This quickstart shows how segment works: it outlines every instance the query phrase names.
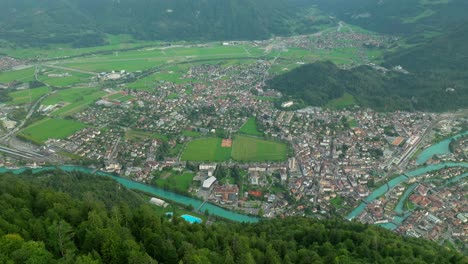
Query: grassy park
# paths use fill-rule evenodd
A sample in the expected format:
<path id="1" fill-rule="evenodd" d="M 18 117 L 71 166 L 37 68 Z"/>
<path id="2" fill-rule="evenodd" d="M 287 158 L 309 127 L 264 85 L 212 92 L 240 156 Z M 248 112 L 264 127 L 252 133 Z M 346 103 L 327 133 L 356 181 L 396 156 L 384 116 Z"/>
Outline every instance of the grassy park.
<path id="1" fill-rule="evenodd" d="M 184 152 L 182 155 L 181 159 L 185 161 L 226 161 L 230 159 L 231 153 L 231 148 L 225 148 L 221 147 L 222 139 L 218 138 L 206 138 L 194 140 L 188 143 Z"/>
<path id="2" fill-rule="evenodd" d="M 247 120 L 247 122 L 240 128 L 239 132 L 243 134 L 251 135 L 256 136 L 263 136 L 263 133 L 259 131 L 257 127 L 256 120 L 254 117 L 252 117 Z"/>
<path id="3" fill-rule="evenodd" d="M 263 139 L 249 136 L 239 135 L 235 135 L 232 148 L 225 148 L 221 147 L 221 143 L 222 139 L 218 138 L 211 138 L 199 139 L 189 142 L 182 156 L 182 160 L 191 161 L 226 161 L 232 158 L 233 160 L 246 162 L 265 161 L 281 161 L 287 159 L 287 145 L 283 143 Z"/>
<path id="4" fill-rule="evenodd" d="M 261 139 L 259 138 L 240 135 L 236 135 L 233 142 L 232 153 L 232 159 L 239 161 L 279 161 L 287 159 L 287 145 L 283 143 Z"/>

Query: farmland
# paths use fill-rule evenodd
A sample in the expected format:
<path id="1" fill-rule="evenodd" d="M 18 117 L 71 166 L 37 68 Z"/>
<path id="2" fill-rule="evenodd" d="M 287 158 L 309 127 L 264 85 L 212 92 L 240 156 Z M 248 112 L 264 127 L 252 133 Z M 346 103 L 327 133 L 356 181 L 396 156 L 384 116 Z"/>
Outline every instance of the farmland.
<path id="1" fill-rule="evenodd" d="M 6 83 L 16 81 L 26 82 L 34 80 L 34 76 L 35 68 L 33 67 L 23 69 L 19 70 L 15 70 L 3 72 L 0 72 L 0 83 Z"/>
<path id="2" fill-rule="evenodd" d="M 58 139 L 62 139 L 67 137 L 71 135 L 81 129 L 85 128 L 87 126 L 81 123 L 71 120 L 61 119 L 55 118 L 53 119 L 49 118 L 45 118 L 31 125 L 24 129 L 20 132 L 19 136 L 31 141 L 37 144 L 42 144 L 49 139 L 53 138 Z"/>
<path id="3" fill-rule="evenodd" d="M 8 102 L 8 104 L 15 105 L 21 105 L 21 104 L 33 102 L 43 95 L 49 92 L 50 89 L 47 87 L 42 87 L 38 88 L 22 90 L 21 90 L 9 93 L 9 95 L 12 99 L 12 101 Z"/>
<path id="4" fill-rule="evenodd" d="M 287 159 L 287 145 L 283 143 L 276 142 L 248 136 L 236 135 L 233 142 L 232 154 L 232 158 L 237 161 L 281 161 Z"/>

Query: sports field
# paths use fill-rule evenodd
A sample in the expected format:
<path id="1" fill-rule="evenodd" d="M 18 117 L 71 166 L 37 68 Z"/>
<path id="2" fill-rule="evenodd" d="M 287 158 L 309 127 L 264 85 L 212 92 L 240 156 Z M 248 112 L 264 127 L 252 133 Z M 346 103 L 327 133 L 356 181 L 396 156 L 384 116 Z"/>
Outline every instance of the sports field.
<path id="1" fill-rule="evenodd" d="M 232 151 L 232 159 L 239 161 L 279 161 L 287 159 L 287 145 L 283 143 L 272 141 L 270 141 L 258 138 L 240 135 L 236 135 L 234 139 Z"/>
<path id="2" fill-rule="evenodd" d="M 194 140 L 188 143 L 184 152 L 181 159 L 185 161 L 226 161 L 230 159 L 231 153 L 231 148 L 223 148 L 221 145 L 223 140 L 219 138 L 206 138 L 202 139 Z"/>
<path id="3" fill-rule="evenodd" d="M 262 161 L 279 161 L 287 159 L 287 145 L 279 142 L 266 140 L 254 137 L 241 135 L 236 135 L 233 141 L 232 148 L 222 147 L 222 139 L 218 138 L 210 138 L 194 140 L 188 143 L 186 148 L 182 156 L 182 160 L 187 161 L 226 161 L 232 158 L 233 160 L 249 162 Z"/>
<path id="4" fill-rule="evenodd" d="M 71 120 L 62 119 L 56 118 L 53 119 L 49 118 L 45 118 L 29 126 L 21 131 L 20 132 L 19 136 L 38 144 L 42 144 L 49 139 L 53 138 L 56 139 L 61 139 L 66 138 L 81 129 L 85 128 L 87 126 L 85 124 Z"/>

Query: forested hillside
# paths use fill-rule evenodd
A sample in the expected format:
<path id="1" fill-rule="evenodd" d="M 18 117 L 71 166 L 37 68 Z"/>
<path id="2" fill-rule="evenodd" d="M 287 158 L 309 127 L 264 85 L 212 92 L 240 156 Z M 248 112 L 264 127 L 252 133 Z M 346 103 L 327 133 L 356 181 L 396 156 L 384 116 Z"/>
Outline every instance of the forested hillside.
<path id="1" fill-rule="evenodd" d="M 102 177 L 57 171 L 31 175 L 0 175 L 0 263 L 204 263 L 342 263 L 466 263 L 467 258 L 461 254 L 420 239 L 406 238 L 380 228 L 338 220 L 321 221 L 307 218 L 292 218 L 264 221 L 257 224 L 245 224 L 217 222 L 213 225 L 188 224 L 178 217 L 173 218 L 172 222 L 156 215 L 153 208 L 143 202 L 137 205 L 139 198 L 116 183 Z M 66 187 L 73 183 L 74 188 Z"/>
<path id="2" fill-rule="evenodd" d="M 466 10 L 468 10 L 468 2 L 464 0 L 452 0 L 448 1 L 432 0 L 393 0 L 389 1 L 363 0 L 316 0 L 315 2 L 320 9 L 331 14 L 348 23 L 358 25 L 373 31 L 395 35 L 399 35 L 420 38 L 424 36 L 435 32 L 440 33 L 467 20 Z"/>
<path id="3" fill-rule="evenodd" d="M 445 111 L 468 107 L 468 88 L 465 81 L 461 81 L 459 85 L 447 75 L 447 78 L 439 78 L 438 73 L 419 72 L 406 74 L 394 70 L 384 73 L 367 66 L 362 66 L 349 70 L 340 69 L 330 62 L 318 62 L 313 64 L 305 65 L 285 74 L 273 78 L 267 83 L 270 88 L 277 89 L 284 93 L 287 99 L 293 99 L 306 105 L 317 106 L 324 106 L 331 100 L 341 97 L 346 92 L 352 95 L 356 98 L 359 105 L 382 111 L 404 110 Z M 450 90 L 451 87 L 458 87 L 454 90 Z"/>
<path id="4" fill-rule="evenodd" d="M 111 0 L 46 0 L 42 1 L 30 0 L 18 0 L 14 1 L 0 0 L 0 38 L 15 43 L 20 46 L 35 46 L 56 43 L 70 43 L 77 47 L 101 45 L 105 42 L 105 34 L 130 34 L 136 39 L 173 41 L 178 40 L 212 40 L 261 39 L 268 38 L 274 35 L 285 35 L 314 32 L 317 26 L 329 23 L 331 20 L 309 15 L 308 10 L 310 3 L 303 3 L 299 0 L 290 1 L 282 0 L 195 0 L 121 0 L 117 1 Z"/>

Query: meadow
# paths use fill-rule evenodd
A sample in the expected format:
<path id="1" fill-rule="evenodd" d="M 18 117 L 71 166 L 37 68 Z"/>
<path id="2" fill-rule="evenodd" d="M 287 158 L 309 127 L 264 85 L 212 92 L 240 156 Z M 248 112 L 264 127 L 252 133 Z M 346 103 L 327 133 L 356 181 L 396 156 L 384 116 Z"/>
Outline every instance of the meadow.
<path id="1" fill-rule="evenodd" d="M 231 153 L 231 148 L 222 148 L 221 145 L 222 139 L 218 138 L 205 138 L 191 141 L 188 143 L 182 155 L 181 160 L 186 161 L 226 161 L 230 159 Z"/>
<path id="2" fill-rule="evenodd" d="M 20 90 L 9 93 L 9 96 L 13 99 L 7 104 L 12 105 L 19 105 L 27 103 L 33 102 L 39 98 L 43 95 L 49 92 L 50 89 L 47 87 L 41 87 L 39 88 Z"/>
<path id="3" fill-rule="evenodd" d="M 45 105 L 52 105 L 60 103 L 65 103 L 65 106 L 53 112 L 52 111 L 52 115 L 62 117 L 70 115 L 82 110 L 89 106 L 93 102 L 97 100 L 106 94 L 105 92 L 101 91 L 97 88 L 70 88 L 72 89 L 61 90 L 51 95 L 44 100 L 42 104 Z"/>
<path id="4" fill-rule="evenodd" d="M 287 145 L 283 143 L 272 141 L 270 141 L 254 137 L 240 135 L 236 135 L 233 142 L 232 153 L 232 158 L 237 161 L 253 162 L 254 161 L 279 161 L 286 160 L 287 156 Z"/>
<path id="5" fill-rule="evenodd" d="M 65 87 L 70 86 L 81 83 L 87 83 L 90 81 L 91 75 L 82 73 L 67 71 L 59 70 L 53 69 L 55 70 L 51 70 L 41 73 L 38 77 L 38 79 L 42 82 L 47 84 L 51 86 L 60 87 Z M 47 75 L 52 74 L 62 74 L 67 73 L 71 75 L 70 76 L 60 77 L 50 77 Z"/>
<path id="6" fill-rule="evenodd" d="M 162 177 L 156 180 L 155 181 L 156 185 L 161 188 L 171 187 L 169 188 L 174 189 L 175 189 L 182 192 L 188 192 L 193 180 L 194 174 L 192 173 L 187 172 L 180 174 L 176 172 L 170 173 L 172 172 L 165 172 L 170 174 L 170 175 L 166 177 Z M 164 172 L 163 175 L 161 176 L 164 176 Z"/>
<path id="7" fill-rule="evenodd" d="M 35 123 L 20 131 L 19 136 L 31 141 L 37 144 L 42 144 L 49 139 L 53 138 L 56 139 L 63 139 L 86 127 L 86 125 L 82 123 L 76 121 L 64 119 L 54 118 L 45 118 Z"/>
<path id="8" fill-rule="evenodd" d="M 340 97 L 335 99 L 328 102 L 325 107 L 336 109 L 341 109 L 352 106 L 357 105 L 357 102 L 354 96 L 348 93 L 344 93 L 343 96 Z"/>
<path id="9" fill-rule="evenodd" d="M 83 70 L 98 72 L 117 70 L 121 70 L 134 71 L 143 70 L 169 64 L 175 64 L 181 62 L 187 62 L 201 60 L 232 59 L 243 57 L 257 57 L 263 55 L 263 50 L 257 48 L 253 48 L 245 45 L 233 46 L 222 46 L 218 44 L 208 44 L 205 46 L 183 47 L 161 47 L 147 48 L 129 51 L 115 52 L 111 54 L 91 56 L 93 57 L 76 58 L 62 62 L 62 66 Z"/>
<path id="10" fill-rule="evenodd" d="M 4 71 L 6 72 L 0 72 L 0 83 L 8 83 L 14 81 L 26 82 L 33 81 L 34 79 L 35 68 L 33 67 L 23 69 L 19 70 Z"/>

